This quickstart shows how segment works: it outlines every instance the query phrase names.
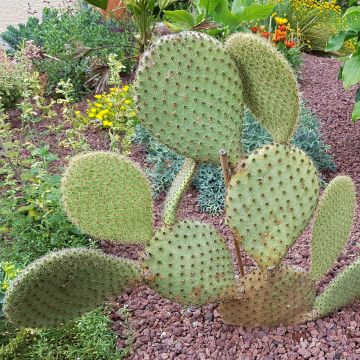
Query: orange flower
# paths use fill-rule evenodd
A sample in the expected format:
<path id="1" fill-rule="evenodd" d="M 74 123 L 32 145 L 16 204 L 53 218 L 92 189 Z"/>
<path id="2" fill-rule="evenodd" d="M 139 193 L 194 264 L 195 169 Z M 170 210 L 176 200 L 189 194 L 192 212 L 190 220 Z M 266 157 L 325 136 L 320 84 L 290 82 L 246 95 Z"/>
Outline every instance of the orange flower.
<path id="1" fill-rule="evenodd" d="M 261 33 L 261 36 L 267 39 L 269 38 L 270 34 L 270 32 L 267 32 L 265 31 Z"/>
<path id="2" fill-rule="evenodd" d="M 258 27 L 256 26 L 251 27 L 250 29 L 253 33 L 257 33 L 258 31 Z"/>
<path id="3" fill-rule="evenodd" d="M 284 43 L 287 48 L 291 48 L 295 47 L 296 43 L 293 41 L 291 41 L 285 40 Z"/>
<path id="4" fill-rule="evenodd" d="M 289 30 L 289 28 L 285 25 L 279 25 L 278 29 L 281 31 L 285 32 Z"/>

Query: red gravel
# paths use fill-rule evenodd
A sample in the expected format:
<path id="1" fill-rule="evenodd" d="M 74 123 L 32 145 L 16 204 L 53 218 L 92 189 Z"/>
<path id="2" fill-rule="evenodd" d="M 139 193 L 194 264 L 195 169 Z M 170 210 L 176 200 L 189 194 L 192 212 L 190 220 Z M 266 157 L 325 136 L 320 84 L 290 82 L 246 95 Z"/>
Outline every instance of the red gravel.
<path id="1" fill-rule="evenodd" d="M 131 324 L 133 331 L 133 353 L 127 358 L 132 360 L 161 359 L 182 359 L 193 360 L 229 359 L 234 360 L 251 359 L 342 359 L 353 360 L 360 359 L 360 302 L 353 305 L 329 317 L 298 326 L 279 327 L 271 330 L 265 328 L 252 330 L 225 325 L 220 318 L 215 305 L 198 308 L 184 308 L 163 298 L 144 286 L 120 297 L 118 302 L 119 306 L 127 304 L 132 313 Z M 320 117 L 325 141 L 332 146 L 332 152 L 338 167 L 338 174 L 348 174 L 355 180 L 360 200 L 360 124 L 354 126 L 351 121 L 351 110 L 355 91 L 345 92 L 337 78 L 339 64 L 337 60 L 305 55 L 301 86 L 303 97 L 309 104 L 311 109 Z M 360 235 L 359 208 L 349 243 L 339 260 L 323 281 L 318 286 L 318 290 L 322 290 L 331 279 L 360 254 L 359 239 Z M 196 192 L 190 191 L 186 196 L 179 212 L 181 218 L 196 218 L 213 224 L 230 240 L 222 216 L 212 217 L 199 213 L 196 204 Z M 309 228 L 287 256 L 286 262 L 306 268 L 309 262 Z M 105 251 L 135 259 L 141 252 L 142 248 L 104 243 L 103 247 Z M 156 224 L 159 225 L 162 201 L 156 201 Z M 138 149 L 133 157 L 143 164 L 143 154 Z M 246 258 L 246 269 L 252 267 L 252 260 Z"/>

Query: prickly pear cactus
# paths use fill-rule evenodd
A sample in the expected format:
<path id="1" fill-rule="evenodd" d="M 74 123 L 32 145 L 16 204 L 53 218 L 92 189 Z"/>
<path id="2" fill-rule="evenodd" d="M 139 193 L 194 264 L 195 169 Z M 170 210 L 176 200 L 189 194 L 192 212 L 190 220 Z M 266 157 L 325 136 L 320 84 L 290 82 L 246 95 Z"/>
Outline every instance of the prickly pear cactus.
<path id="1" fill-rule="evenodd" d="M 138 264 L 85 249 L 65 250 L 49 254 L 30 265 L 12 285 L 5 298 L 5 314 L 19 326 L 36 327 L 57 325 L 97 306 L 111 297 L 142 282 L 167 298 L 185 305 L 202 305 L 211 302 L 220 303 L 220 314 L 226 323 L 250 327 L 300 323 L 327 315 L 360 297 L 360 260 L 356 261 L 335 278 L 324 292 L 316 297 L 315 285 L 337 259 L 350 233 L 355 207 L 355 188 L 350 178 L 342 176 L 333 179 L 319 201 L 319 178 L 313 163 L 302 151 L 287 144 L 296 125 L 298 94 L 296 84 L 282 58 L 254 35 L 236 35 L 227 41 L 226 48 L 208 36 L 189 32 L 162 38 L 152 46 L 141 61 L 137 77 L 137 102 L 143 123 L 157 137 L 167 145 L 188 156 L 167 197 L 163 217 L 163 225 L 157 230 L 152 227 L 151 201 L 148 181 L 135 164 L 119 155 L 106 152 L 97 152 L 78 156 L 71 161 L 64 175 L 62 186 L 64 206 L 71 221 L 83 231 L 97 238 L 131 243 L 136 242 L 146 244 L 143 260 Z M 177 220 L 177 209 L 199 161 L 216 162 L 220 149 L 225 149 L 229 156 L 230 170 L 225 157 L 221 158 L 227 185 L 226 218 L 236 240 L 235 246 L 239 264 L 241 264 L 240 246 L 259 266 L 237 279 L 230 252 L 224 239 L 211 225 L 191 220 Z M 247 157 L 241 158 L 242 97 L 279 143 L 270 144 L 256 150 Z M 309 271 L 284 265 L 282 260 L 315 213 L 315 219 L 311 244 L 311 266 Z M 269 89 L 270 68 L 275 68 L 282 80 Z M 270 67 L 253 66 L 254 59 L 261 60 L 264 55 Z"/>
<path id="2" fill-rule="evenodd" d="M 193 32 L 184 32 L 178 34 L 161 37 L 144 55 L 140 62 L 135 85 L 137 96 L 138 112 L 144 126 L 161 142 L 178 152 L 197 161 L 219 163 L 218 151 L 222 148 L 226 150 L 231 162 L 236 162 L 240 156 L 242 143 L 243 113 L 243 95 L 242 84 L 234 62 L 230 56 L 224 52 L 223 46 L 214 38 L 204 34 Z"/>

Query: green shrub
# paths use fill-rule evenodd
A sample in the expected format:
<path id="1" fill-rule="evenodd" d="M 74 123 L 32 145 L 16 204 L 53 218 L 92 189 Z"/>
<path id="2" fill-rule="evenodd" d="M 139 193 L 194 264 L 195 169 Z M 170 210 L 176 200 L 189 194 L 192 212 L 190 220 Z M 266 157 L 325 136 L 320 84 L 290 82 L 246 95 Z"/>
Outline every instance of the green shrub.
<path id="1" fill-rule="evenodd" d="M 91 360 L 120 360 L 130 352 L 128 347 L 119 352 L 116 349 L 116 335 L 110 330 L 108 317 L 104 315 L 101 309 L 97 309 L 61 327 L 55 329 L 35 330 L 24 329 L 17 332 L 7 321 L 0 321 L 0 338 L 6 338 L 7 342 L 0 347 L 0 358 L 4 360 L 28 360 L 32 359 L 43 360 L 57 360 L 55 359 L 68 360 L 82 359 Z M 11 335 L 16 337 L 9 338 Z"/>
<path id="2" fill-rule="evenodd" d="M 147 171 L 151 181 L 154 195 L 155 198 L 159 197 L 171 184 L 177 173 L 180 169 L 183 162 L 183 157 L 170 150 L 164 146 L 156 142 L 141 126 L 137 126 L 136 134 L 134 138 L 134 142 L 146 146 L 147 154 L 147 161 L 150 167 Z M 321 138 L 319 123 L 318 120 L 303 103 L 301 109 L 299 125 L 292 141 L 293 144 L 303 150 L 311 157 L 319 171 L 334 170 L 336 167 L 331 155 L 328 154 L 329 146 L 325 144 Z M 193 181 L 194 186 L 198 191 L 198 203 L 200 211 L 215 215 L 221 213 L 224 207 L 224 201 L 225 189 L 223 181 L 223 176 L 220 167 L 214 165 L 202 164 L 196 174 Z M 271 138 L 267 131 L 254 119 L 250 112 L 246 112 L 245 116 L 244 139 L 244 152 L 248 154 L 267 143 L 271 142 Z"/>
<path id="3" fill-rule="evenodd" d="M 15 51 L 24 41 L 33 40 L 36 45 L 41 46 L 45 53 L 60 60 L 49 58 L 35 61 L 37 69 L 49 74 L 48 89 L 49 94 L 60 80 L 70 78 L 74 84 L 76 95 L 80 96 L 89 90 L 85 84 L 85 79 L 89 70 L 90 59 L 99 59 L 105 63 L 109 54 L 114 53 L 122 60 L 128 72 L 133 62 L 132 57 L 134 50 L 132 42 L 133 36 L 131 32 L 133 25 L 128 21 L 118 24 L 110 20 L 102 20 L 100 13 L 87 6 L 83 6 L 77 11 L 61 10 L 44 8 L 41 21 L 31 18 L 24 24 L 17 26 L 10 26 L 1 36 L 6 43 Z"/>
<path id="4" fill-rule="evenodd" d="M 57 160 L 56 156 L 50 153 L 47 146 L 32 149 L 32 158 L 23 161 L 21 165 L 25 167 L 21 174 L 22 184 L 17 181 L 12 168 L 6 161 L 0 160 L 0 190 L 1 194 L 0 201 L 0 232 L 1 236 L 0 243 L 0 261 L 10 261 L 23 266 L 52 250 L 68 247 L 79 247 L 89 243 L 88 237 L 80 233 L 78 229 L 68 221 L 60 203 L 60 176 L 52 174 L 48 171 L 48 166 L 52 161 Z M 9 157 L 15 151 L 8 151 Z M 31 166 L 27 171 L 26 166 Z"/>

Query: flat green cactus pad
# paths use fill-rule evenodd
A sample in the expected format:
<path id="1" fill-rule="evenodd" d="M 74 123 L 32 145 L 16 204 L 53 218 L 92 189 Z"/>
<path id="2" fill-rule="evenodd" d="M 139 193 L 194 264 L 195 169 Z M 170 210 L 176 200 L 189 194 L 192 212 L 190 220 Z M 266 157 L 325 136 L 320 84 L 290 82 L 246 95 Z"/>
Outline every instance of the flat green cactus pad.
<path id="1" fill-rule="evenodd" d="M 339 309 L 344 306 L 348 305 L 360 297 L 360 259 L 357 259 L 354 263 L 350 265 L 332 281 L 326 290 L 316 298 L 314 309 L 318 317 L 327 315 Z"/>
<path id="2" fill-rule="evenodd" d="M 332 180 L 324 192 L 313 229 L 313 233 L 311 245 L 311 272 L 315 279 L 319 279 L 327 272 L 333 263 L 339 256 L 348 239 L 352 224 L 355 210 L 356 199 L 355 188 L 351 178 L 344 176 L 339 176 Z"/>
<path id="3" fill-rule="evenodd" d="M 242 141 L 243 117 L 243 102 L 241 81 L 234 62 L 228 54 L 224 52 L 222 45 L 212 37 L 204 34 L 193 32 L 183 32 L 178 34 L 161 37 L 144 55 L 140 62 L 135 85 L 137 96 L 138 113 L 145 127 L 160 141 L 180 154 L 200 162 L 219 163 L 219 150 L 223 148 L 227 151 L 230 162 L 235 163 L 240 156 Z"/>
<path id="4" fill-rule="evenodd" d="M 300 106 L 299 103 L 299 95 L 296 78 L 289 63 L 285 59 L 269 42 L 256 35 L 240 33 L 236 33 L 229 37 L 225 44 L 225 48 L 234 59 L 238 68 L 244 89 L 244 101 L 254 115 L 264 126 L 271 134 L 275 142 L 284 143 L 290 142 L 296 129 Z"/>
<path id="5" fill-rule="evenodd" d="M 170 188 L 167 193 L 164 205 L 164 223 L 167 225 L 171 225 L 175 223 L 177 211 L 183 196 L 191 181 L 194 175 L 196 168 L 196 162 L 190 158 L 186 158 L 182 167 L 178 174 L 176 176 Z"/>
<path id="6" fill-rule="evenodd" d="M 279 269 L 274 273 L 268 270 L 254 270 L 240 280 L 239 293 L 240 298 L 220 303 L 220 315 L 225 323 L 233 325 L 239 325 L 247 327 L 255 327 L 264 326 L 273 327 L 282 324 L 286 325 L 304 321 L 308 313 L 312 308 L 315 299 L 314 282 L 305 272 L 286 266 Z"/>
<path id="7" fill-rule="evenodd" d="M 152 220 L 152 202 L 150 186 L 142 171 L 131 161 L 115 153 L 100 151 L 78 155 L 72 159 L 62 179 L 62 189 L 64 205 L 67 214 L 70 219 L 78 228 L 92 236 L 99 239 L 130 243 L 147 243 L 153 235 Z"/>
<path id="8" fill-rule="evenodd" d="M 4 311 L 6 315 L 17 327 L 47 327 L 59 325 L 69 320 L 95 308 L 103 303 L 110 297 L 118 295 L 125 289 L 138 283 L 141 279 L 140 272 L 137 266 L 129 261 L 104 254 L 95 250 L 81 249 L 66 249 L 45 256 L 34 262 L 22 272 L 10 287 L 6 294 L 4 305 Z"/>
<path id="9" fill-rule="evenodd" d="M 317 172 L 311 160 L 300 150 L 291 146 L 275 144 L 276 145 L 267 145 L 253 152 L 247 159 L 240 163 L 230 182 L 226 199 L 226 208 L 227 216 L 230 226 L 239 234 L 243 249 L 256 260 L 260 266 L 274 266 L 279 263 L 289 248 L 305 228 L 315 208 L 319 192 L 319 181 Z"/>
<path id="10" fill-rule="evenodd" d="M 222 298 L 227 298 L 231 296 L 235 283 L 234 272 L 229 251 L 223 239 L 212 226 L 203 223 L 192 221 L 182 221 L 169 228 L 163 228 L 158 231 L 146 249 L 147 257 L 144 262 L 147 268 L 153 275 L 153 280 L 149 285 L 155 290 L 165 297 L 186 305 L 200 305 L 216 301 Z"/>

